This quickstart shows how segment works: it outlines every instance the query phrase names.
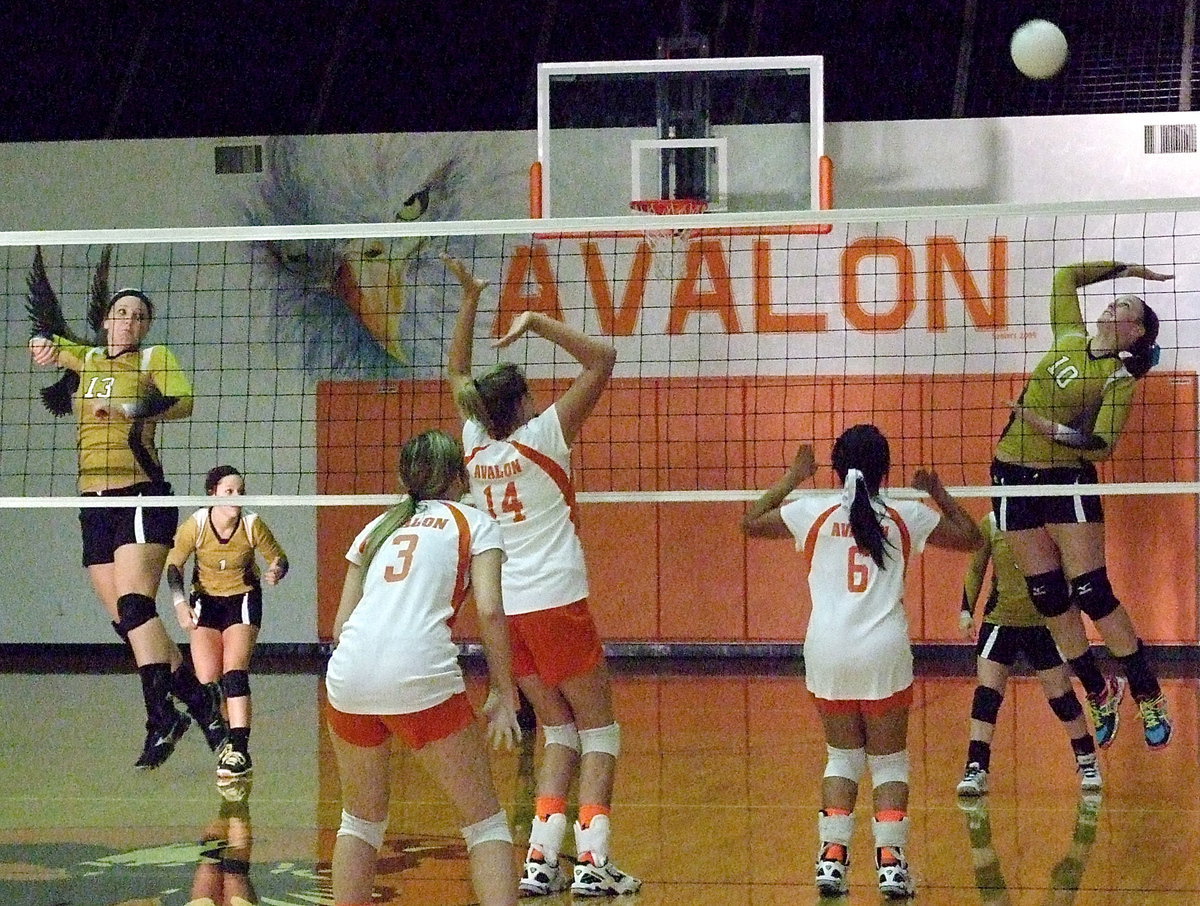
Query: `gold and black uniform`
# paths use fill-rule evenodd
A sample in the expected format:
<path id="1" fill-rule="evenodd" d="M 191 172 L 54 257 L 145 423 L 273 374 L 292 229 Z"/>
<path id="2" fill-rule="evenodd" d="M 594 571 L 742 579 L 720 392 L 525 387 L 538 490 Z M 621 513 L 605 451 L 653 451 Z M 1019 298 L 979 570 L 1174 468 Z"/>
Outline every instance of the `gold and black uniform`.
<path id="1" fill-rule="evenodd" d="M 189 417 L 193 406 L 193 388 L 171 351 L 163 346 L 150 346 L 109 355 L 105 347 L 89 347 L 55 335 L 51 339 L 61 366 L 76 371 L 80 379 L 73 404 L 78 422 L 78 466 L 80 494 L 104 496 L 158 496 L 171 494 L 171 486 L 165 481 L 155 438 L 157 421 Z M 88 508 L 80 511 L 85 566 L 111 562 L 116 548 L 129 543 L 171 544 L 178 519 L 177 508 Z M 97 406 L 104 406 L 108 415 L 97 415 Z"/>
<path id="2" fill-rule="evenodd" d="M 222 538 L 212 523 L 210 508 L 202 508 L 180 525 L 166 563 L 181 570 L 190 556 L 195 556 L 190 603 L 198 625 L 222 630 L 238 622 L 261 627 L 262 594 L 261 577 L 256 555 L 261 555 L 268 564 L 285 557 L 284 551 L 265 522 L 254 513 L 243 511 L 229 537 Z"/>

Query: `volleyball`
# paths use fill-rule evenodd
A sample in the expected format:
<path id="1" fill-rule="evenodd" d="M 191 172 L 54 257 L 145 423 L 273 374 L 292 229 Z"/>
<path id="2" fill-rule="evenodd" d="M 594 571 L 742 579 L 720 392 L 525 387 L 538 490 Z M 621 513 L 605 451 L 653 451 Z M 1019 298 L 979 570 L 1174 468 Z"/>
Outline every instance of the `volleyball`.
<path id="1" fill-rule="evenodd" d="M 1053 77 L 1062 69 L 1068 54 L 1068 46 L 1064 34 L 1054 23 L 1041 19 L 1035 19 L 1026 22 L 1014 32 L 1010 45 L 1010 51 L 1013 62 L 1020 72 L 1031 79 L 1047 79 Z"/>

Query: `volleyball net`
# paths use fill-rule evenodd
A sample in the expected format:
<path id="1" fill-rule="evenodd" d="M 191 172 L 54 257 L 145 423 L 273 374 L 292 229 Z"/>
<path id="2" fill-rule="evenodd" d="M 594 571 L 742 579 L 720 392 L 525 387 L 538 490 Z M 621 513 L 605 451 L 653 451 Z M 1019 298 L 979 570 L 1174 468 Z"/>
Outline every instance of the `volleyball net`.
<path id="1" fill-rule="evenodd" d="M 1030 368 L 1051 345 L 1049 293 L 1055 268 L 1083 260 L 1126 260 L 1175 274 L 1173 282 L 1104 281 L 1079 292 L 1089 324 L 1117 293 L 1140 294 L 1162 320 L 1160 364 L 1142 381 L 1124 439 L 1103 477 L 1141 493 L 1195 491 L 1198 226 L 1196 211 L 1140 203 L 1073 209 L 952 209 L 806 214 L 814 231 L 799 232 L 783 218 L 719 215 L 529 222 L 363 226 L 189 231 L 148 243 L 140 233 L 9 234 L 1 251 L 7 297 L 0 491 L 8 499 L 74 495 L 76 468 L 76 418 L 48 413 L 39 393 L 59 375 L 30 363 L 31 311 L 57 305 L 65 325 L 86 343 L 100 340 L 87 321 L 92 298 L 124 286 L 141 286 L 155 302 L 156 318 L 146 343 L 168 345 L 195 386 L 194 415 L 158 426 L 158 441 L 166 473 L 182 492 L 202 493 L 202 475 L 214 464 L 230 461 L 251 476 L 251 490 L 260 495 L 384 494 L 395 488 L 395 451 L 403 439 L 427 427 L 459 427 L 441 376 L 461 289 L 439 259 L 442 251 L 460 257 L 488 283 L 477 320 L 475 364 L 518 361 L 543 401 L 566 386 L 578 369 L 568 356 L 536 336 L 498 352 L 489 346 L 525 308 L 539 310 L 614 343 L 619 355 L 612 382 L 575 447 L 575 477 L 580 493 L 714 500 L 762 487 L 773 479 L 800 442 L 812 442 L 826 464 L 833 439 L 849 423 L 874 421 L 891 437 L 896 466 L 934 465 L 948 483 L 985 496 L 991 451 Z"/>
<path id="2" fill-rule="evenodd" d="M 777 551 L 742 540 L 737 523 L 746 501 L 777 479 L 800 443 L 812 443 L 821 472 L 806 487 L 834 487 L 830 458 L 833 440 L 852 423 L 874 422 L 892 442 L 892 493 L 900 497 L 917 467 L 932 467 L 980 514 L 986 509 L 992 453 L 1030 370 L 1051 346 L 1050 291 L 1055 268 L 1089 259 L 1134 262 L 1174 275 L 1172 282 L 1105 281 L 1079 291 L 1089 325 L 1117 294 L 1137 293 L 1160 317 L 1160 363 L 1137 384 L 1134 406 L 1114 457 L 1100 466 L 1109 512 L 1114 582 L 1154 570 L 1162 613 L 1141 629 L 1149 642 L 1196 639 L 1197 372 L 1200 366 L 1200 202 L 1146 201 L 1126 204 L 733 214 L 145 231 L 0 234 L 7 306 L 0 454 L 0 505 L 37 515 L 3 517 L 35 550 L 44 531 L 62 538 L 70 561 L 74 529 L 41 511 L 97 503 L 76 497 L 77 418 L 48 412 L 40 393 L 59 373 L 30 363 L 31 309 L 56 303 L 74 335 L 101 343 L 87 323 L 88 304 L 122 286 L 140 286 L 155 302 L 155 319 L 145 343 L 169 346 L 195 387 L 194 413 L 157 426 L 157 448 L 181 506 L 201 506 L 206 471 L 230 463 L 247 477 L 246 505 L 266 511 L 278 534 L 314 544 L 319 636 L 328 635 L 341 576 L 336 564 L 359 527 L 397 494 L 396 455 L 405 439 L 427 428 L 462 429 L 442 376 L 461 289 L 438 256 L 456 255 L 489 284 L 481 300 L 473 349 L 477 371 L 504 359 L 524 366 L 538 404 L 544 406 L 579 373 L 571 357 L 535 335 L 497 351 L 490 345 L 524 309 L 538 310 L 615 344 L 614 377 L 572 449 L 598 619 L 608 639 L 742 641 L 796 639 L 797 615 L 779 603 Z M 927 616 L 915 617 L 914 639 L 957 639 L 955 609 L 962 564 L 953 562 L 938 580 L 926 573 Z"/>

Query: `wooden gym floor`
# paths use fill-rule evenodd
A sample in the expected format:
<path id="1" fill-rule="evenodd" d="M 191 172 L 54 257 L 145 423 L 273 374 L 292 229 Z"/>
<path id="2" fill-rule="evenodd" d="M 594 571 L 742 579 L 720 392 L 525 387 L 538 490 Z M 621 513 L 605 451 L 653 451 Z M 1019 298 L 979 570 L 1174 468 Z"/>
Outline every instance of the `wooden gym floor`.
<path id="1" fill-rule="evenodd" d="M 180 906 L 212 903 L 317 906 L 329 903 L 328 860 L 340 812 L 336 771 L 319 716 L 320 665 L 299 660 L 260 664 L 253 675 L 255 780 L 223 794 L 215 784 L 213 758 L 193 728 L 166 765 L 149 773 L 131 769 L 141 742 L 138 681 L 124 668 L 32 666 L 10 660 L 0 678 L 0 903 L 24 906 Z M 1146 749 L 1132 705 L 1126 701 L 1119 738 L 1102 756 L 1103 796 L 1081 800 L 1068 744 L 1033 678 L 1014 678 L 998 729 L 989 797 L 966 809 L 953 792 L 962 769 L 973 677 L 926 663 L 917 684 L 910 733 L 913 832 L 910 850 L 921 905 L 1040 904 L 1193 906 L 1200 901 L 1200 774 L 1197 770 L 1197 682 L 1193 665 L 1164 665 L 1176 739 L 1161 753 Z M 688 661 L 614 659 L 615 687 L 623 740 L 614 814 L 614 856 L 620 866 L 644 879 L 643 893 L 623 900 L 629 906 L 778 906 L 819 901 L 811 882 L 824 743 L 797 664 L 786 661 Z M 462 842 L 453 813 L 408 757 L 397 757 L 390 829 L 383 854 L 379 902 L 456 906 L 472 903 Z M 523 842 L 530 820 L 534 746 L 494 758 L 497 787 Z M 850 903 L 879 902 L 873 871 L 866 790 L 862 791 L 852 860 Z M 549 906 L 570 903 L 565 894 L 543 900 Z"/>

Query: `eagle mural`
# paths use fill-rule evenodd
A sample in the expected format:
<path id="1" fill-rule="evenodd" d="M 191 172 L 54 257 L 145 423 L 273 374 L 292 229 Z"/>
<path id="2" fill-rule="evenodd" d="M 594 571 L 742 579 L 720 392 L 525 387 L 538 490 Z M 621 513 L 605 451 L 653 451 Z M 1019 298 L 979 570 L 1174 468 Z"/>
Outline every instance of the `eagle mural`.
<path id="1" fill-rule="evenodd" d="M 35 248 L 34 258 L 27 279 L 28 288 L 26 309 L 31 321 L 31 336 L 44 335 L 57 335 L 83 345 L 100 345 L 104 342 L 103 325 L 110 297 L 109 280 L 112 246 L 105 246 L 93 272 L 86 320 L 91 333 L 86 337 L 77 334 L 68 326 L 59 300 L 49 280 L 46 270 L 41 246 Z M 40 390 L 40 395 L 46 408 L 57 417 L 71 414 L 74 394 L 79 384 L 79 373 L 68 369 L 61 369 L 61 374 L 55 383 Z"/>
<path id="2" fill-rule="evenodd" d="M 255 292 L 269 292 L 277 339 L 298 344 L 302 369 L 313 376 L 352 379 L 434 376 L 443 363 L 457 301 L 453 286 L 447 294 L 445 272 L 436 255 L 444 250 L 479 261 L 481 246 L 500 245 L 497 237 L 407 237 L 392 239 L 301 240 L 260 243 L 254 248 Z M 521 185 L 482 150 L 478 139 L 468 135 L 433 135 L 288 137 L 267 139 L 264 148 L 264 176 L 243 212 L 247 222 L 259 225 L 415 222 L 514 216 L 514 206 L 503 199 Z M 498 253 L 485 256 L 492 266 L 499 265 Z"/>

